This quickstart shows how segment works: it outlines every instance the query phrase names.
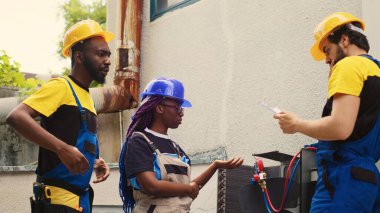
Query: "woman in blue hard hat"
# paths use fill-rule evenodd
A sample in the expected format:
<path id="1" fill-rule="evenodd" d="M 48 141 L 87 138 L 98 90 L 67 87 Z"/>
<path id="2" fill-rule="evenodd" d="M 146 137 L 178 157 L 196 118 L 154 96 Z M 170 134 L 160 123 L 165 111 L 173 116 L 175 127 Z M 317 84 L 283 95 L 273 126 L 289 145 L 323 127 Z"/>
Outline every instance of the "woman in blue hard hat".
<path id="1" fill-rule="evenodd" d="M 184 114 L 183 107 L 191 107 L 191 103 L 184 98 L 184 89 L 181 82 L 175 79 L 160 78 L 150 81 L 142 94 L 142 103 L 132 118 L 132 122 L 129 127 L 126 138 L 126 142 L 122 149 L 119 162 L 120 176 L 120 195 L 123 201 L 124 212 L 189 212 L 192 200 L 196 198 L 201 187 L 210 179 L 217 169 L 221 168 L 230 169 L 239 167 L 244 161 L 240 158 L 234 158 L 227 161 L 219 160 L 214 161 L 200 176 L 192 180 L 190 178 L 190 159 L 177 143 L 171 140 L 167 133 L 169 128 L 174 129 L 180 125 Z"/>

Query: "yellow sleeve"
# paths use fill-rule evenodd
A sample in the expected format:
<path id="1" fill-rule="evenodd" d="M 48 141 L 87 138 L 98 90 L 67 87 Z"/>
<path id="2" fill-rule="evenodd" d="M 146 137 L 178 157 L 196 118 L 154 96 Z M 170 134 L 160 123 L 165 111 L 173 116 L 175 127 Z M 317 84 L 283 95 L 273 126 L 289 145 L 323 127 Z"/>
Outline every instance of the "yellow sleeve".
<path id="1" fill-rule="evenodd" d="M 360 96 L 364 83 L 367 78 L 366 66 L 362 62 L 361 60 L 356 57 L 346 57 L 340 61 L 334 66 L 330 77 L 328 83 L 328 99 L 337 93 L 346 94 L 356 96 Z"/>
<path id="2" fill-rule="evenodd" d="M 67 96 L 68 89 L 66 83 L 63 78 L 55 78 L 42 85 L 42 87 L 35 93 L 22 102 L 40 113 L 45 116 L 48 117 L 56 111 L 62 104 Z"/>

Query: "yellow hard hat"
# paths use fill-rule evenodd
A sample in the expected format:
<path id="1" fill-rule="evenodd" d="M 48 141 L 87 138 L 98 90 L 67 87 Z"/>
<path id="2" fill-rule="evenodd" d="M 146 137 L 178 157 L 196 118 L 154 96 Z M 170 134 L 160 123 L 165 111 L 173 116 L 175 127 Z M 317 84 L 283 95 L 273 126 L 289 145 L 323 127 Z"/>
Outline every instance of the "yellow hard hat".
<path id="1" fill-rule="evenodd" d="M 314 31 L 314 34 L 315 42 L 311 49 L 311 55 L 313 56 L 314 60 L 319 61 L 324 59 L 325 57 L 324 53 L 320 46 L 321 41 L 326 38 L 335 30 L 341 26 L 342 26 L 349 23 L 355 22 L 359 22 L 363 31 L 365 29 L 365 25 L 363 21 L 349 13 L 343 12 L 336 12 L 326 17 L 323 21 L 318 24 Z"/>
<path id="2" fill-rule="evenodd" d="M 64 39 L 62 53 L 65 57 L 69 57 L 70 55 L 70 50 L 73 45 L 78 42 L 92 37 L 99 36 L 103 37 L 107 43 L 108 42 L 110 41 L 114 38 L 114 34 L 111 32 L 106 31 L 102 30 L 102 29 L 99 23 L 93 20 L 84 20 L 77 23 L 68 29 L 64 36 Z"/>

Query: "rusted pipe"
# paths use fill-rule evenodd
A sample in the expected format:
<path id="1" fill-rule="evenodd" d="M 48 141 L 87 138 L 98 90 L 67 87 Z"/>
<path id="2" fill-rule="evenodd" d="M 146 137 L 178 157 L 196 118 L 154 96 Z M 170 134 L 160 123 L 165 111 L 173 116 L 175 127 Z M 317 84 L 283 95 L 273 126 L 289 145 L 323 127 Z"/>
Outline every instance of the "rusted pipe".
<path id="1" fill-rule="evenodd" d="M 139 71 L 140 65 L 140 58 L 141 28 L 141 22 L 142 2 L 139 0 L 122 0 L 121 7 L 121 18 L 125 17 L 125 20 L 121 19 L 120 23 L 121 35 L 121 44 L 117 51 L 118 58 L 116 66 L 116 70 L 114 82 L 115 85 L 119 85 L 123 87 L 128 89 L 132 96 L 133 106 L 137 106 L 138 96 L 139 83 L 140 79 Z"/>
<path id="2" fill-rule="evenodd" d="M 118 85 L 115 85 L 107 87 L 91 88 L 90 87 L 90 92 L 95 104 L 95 108 L 98 114 L 103 113 L 107 113 L 120 111 L 121 110 L 130 109 L 134 107 L 134 105 L 132 97 L 128 89 Z"/>
<path id="3" fill-rule="evenodd" d="M 127 4 L 126 0 L 120 0 L 120 35 L 121 45 L 126 45 L 125 40 L 125 35 L 124 22 L 126 18 L 126 10 Z"/>
<path id="4" fill-rule="evenodd" d="M 139 55 L 141 39 L 141 20 L 142 4 L 141 0 L 121 0 L 120 7 L 121 12 L 120 19 L 120 35 L 121 43 L 117 50 L 116 70 L 114 80 L 114 86 L 99 88 L 94 88 L 90 90 L 96 104 L 96 109 L 98 113 L 104 113 L 120 111 L 137 107 L 139 89 L 140 73 L 139 75 L 140 61 L 140 53 Z"/>

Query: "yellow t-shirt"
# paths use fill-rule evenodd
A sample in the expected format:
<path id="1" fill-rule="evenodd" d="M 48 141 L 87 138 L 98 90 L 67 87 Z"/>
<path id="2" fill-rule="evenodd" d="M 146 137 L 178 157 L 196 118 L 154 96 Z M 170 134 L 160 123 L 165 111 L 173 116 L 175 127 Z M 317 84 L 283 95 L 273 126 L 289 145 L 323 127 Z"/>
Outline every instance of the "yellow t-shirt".
<path id="1" fill-rule="evenodd" d="M 75 99 L 71 90 L 66 80 L 62 78 L 54 78 L 50 80 L 42 86 L 39 90 L 24 101 L 23 103 L 26 104 L 43 115 L 48 117 L 58 110 L 60 106 L 64 105 L 73 106 L 77 106 Z M 69 80 L 83 108 L 87 109 L 95 115 L 96 113 L 93 100 L 89 92 L 85 89 L 77 85 L 71 78 L 65 77 L 68 81 Z"/>
<path id="2" fill-rule="evenodd" d="M 356 96 L 360 98 L 360 106 L 353 132 L 346 141 L 354 141 L 362 138 L 365 136 L 371 131 L 375 124 L 380 112 L 380 70 L 377 64 L 368 58 L 361 56 L 350 56 L 341 60 L 334 66 L 328 82 L 328 100 L 324 108 L 322 117 L 331 115 L 332 108 L 334 99 L 334 95 L 338 93 Z"/>
<path id="3" fill-rule="evenodd" d="M 374 62 L 362 56 L 350 56 L 352 57 L 347 57 L 339 61 L 333 68 L 332 73 L 329 79 L 328 84 L 328 99 L 332 96 L 337 93 L 341 93 L 356 96 L 360 96 L 363 87 L 368 78 L 372 76 L 375 77 L 379 77 L 380 73 L 379 68 Z"/>

